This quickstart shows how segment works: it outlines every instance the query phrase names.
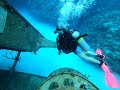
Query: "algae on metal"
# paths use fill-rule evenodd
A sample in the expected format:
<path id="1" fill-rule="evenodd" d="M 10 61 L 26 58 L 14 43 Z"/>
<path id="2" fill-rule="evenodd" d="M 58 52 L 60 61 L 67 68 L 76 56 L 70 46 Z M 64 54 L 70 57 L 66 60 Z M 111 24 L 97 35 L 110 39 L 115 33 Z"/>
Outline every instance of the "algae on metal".
<path id="1" fill-rule="evenodd" d="M 37 90 L 99 90 L 96 86 L 87 79 L 84 75 L 77 71 L 69 68 L 64 68 L 57 70 L 51 73 L 51 75 L 49 75 L 49 77 L 42 83 L 44 84 L 41 84 Z"/>
<path id="2" fill-rule="evenodd" d="M 10 6 L 6 0 L 2 0 L 4 1 L 0 1 L 0 6 L 4 8 L 7 12 L 7 17 L 5 25 L 4 29 L 5 28 L 4 32 L 1 34 L 0 35 L 0 49 L 5 49 L 17 51 L 28 52 L 36 52 L 39 48 L 46 47 L 50 47 L 54 48 L 56 47 L 56 43 L 45 38 L 31 25 L 27 21 L 27 20 L 20 15 L 12 6 Z"/>
<path id="3" fill-rule="evenodd" d="M 4 10 L 1 6 L 0 8 L 0 33 L 3 33 L 5 25 L 7 14 L 6 10 Z"/>
<path id="4" fill-rule="evenodd" d="M 47 78 L 45 77 L 44 77 L 36 75 L 24 73 L 18 72 L 11 73 L 10 71 L 2 70 L 0 70 L 0 90 L 36 90 L 41 83 L 42 85 L 42 82 Z"/>

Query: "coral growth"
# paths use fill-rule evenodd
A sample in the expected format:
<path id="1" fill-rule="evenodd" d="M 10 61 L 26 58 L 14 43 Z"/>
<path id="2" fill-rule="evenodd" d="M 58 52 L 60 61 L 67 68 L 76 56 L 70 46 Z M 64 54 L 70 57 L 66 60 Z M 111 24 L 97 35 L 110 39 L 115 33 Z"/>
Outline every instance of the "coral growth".
<path id="1" fill-rule="evenodd" d="M 120 41 L 119 43 L 120 39 L 119 37 L 120 35 L 120 11 L 118 10 L 115 10 L 111 11 L 106 11 L 99 14 L 95 15 L 87 20 L 82 24 L 81 25 L 79 28 L 80 32 L 82 31 L 82 33 L 87 33 L 85 32 L 89 33 L 88 37 L 85 38 L 94 50 L 98 48 L 101 48 L 105 54 L 106 55 L 106 59 L 105 60 L 108 65 L 111 69 L 120 73 L 119 66 L 120 68 L 120 47 L 119 49 L 120 45 Z"/>

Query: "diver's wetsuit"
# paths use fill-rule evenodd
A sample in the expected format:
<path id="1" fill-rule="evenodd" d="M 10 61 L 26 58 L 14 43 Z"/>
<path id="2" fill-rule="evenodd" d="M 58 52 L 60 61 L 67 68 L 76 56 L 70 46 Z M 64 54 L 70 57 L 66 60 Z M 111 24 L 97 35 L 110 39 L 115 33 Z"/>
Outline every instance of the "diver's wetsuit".
<path id="1" fill-rule="evenodd" d="M 74 32 L 78 32 L 79 33 L 78 31 L 70 31 L 72 32 L 65 30 L 64 29 L 63 33 L 59 33 L 58 37 L 57 38 L 57 47 L 59 51 L 59 53 L 62 51 L 67 54 L 71 52 L 74 52 L 75 54 L 79 54 L 85 51 L 89 51 L 90 50 L 90 46 L 87 44 L 83 38 L 84 37 L 81 37 L 78 33 L 77 37 L 75 36 L 74 38 L 74 34 L 73 36 Z"/>
<path id="2" fill-rule="evenodd" d="M 75 52 L 75 51 L 77 47 L 77 40 L 73 38 L 70 32 L 66 31 L 62 32 L 64 33 L 58 35 L 57 40 L 57 47 L 60 52 L 61 50 L 65 53 L 67 54 L 71 52 Z"/>

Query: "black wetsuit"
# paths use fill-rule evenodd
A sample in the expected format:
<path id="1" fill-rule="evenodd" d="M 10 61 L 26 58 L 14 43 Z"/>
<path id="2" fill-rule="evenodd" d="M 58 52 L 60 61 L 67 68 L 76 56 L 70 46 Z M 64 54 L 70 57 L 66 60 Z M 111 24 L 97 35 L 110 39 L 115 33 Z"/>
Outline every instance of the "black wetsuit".
<path id="1" fill-rule="evenodd" d="M 71 52 L 74 52 L 76 50 L 77 46 L 77 40 L 73 38 L 70 32 L 68 31 L 64 31 L 63 34 L 59 34 L 57 38 L 57 47 L 59 51 L 62 51 L 67 54 Z"/>

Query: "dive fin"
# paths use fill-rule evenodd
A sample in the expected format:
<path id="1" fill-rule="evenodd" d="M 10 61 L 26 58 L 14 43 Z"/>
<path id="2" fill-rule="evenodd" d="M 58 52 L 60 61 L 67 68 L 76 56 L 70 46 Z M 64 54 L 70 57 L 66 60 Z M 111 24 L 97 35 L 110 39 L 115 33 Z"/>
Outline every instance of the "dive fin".
<path id="1" fill-rule="evenodd" d="M 120 86 L 117 80 L 114 75 L 110 72 L 108 67 L 107 67 L 105 63 L 104 62 L 101 66 L 101 67 L 105 73 L 106 84 L 111 88 L 120 88 Z"/>
<path id="2" fill-rule="evenodd" d="M 104 62 L 101 66 L 101 67 L 103 70 L 105 74 L 105 76 L 106 84 L 111 88 L 120 88 L 120 85 L 115 77 L 109 70 L 109 69 L 105 63 Z M 104 55 L 102 53 L 102 50 L 101 49 L 97 49 L 96 52 L 96 54 L 100 55 Z M 103 59 L 102 57 L 102 61 L 105 57 L 105 54 Z"/>

